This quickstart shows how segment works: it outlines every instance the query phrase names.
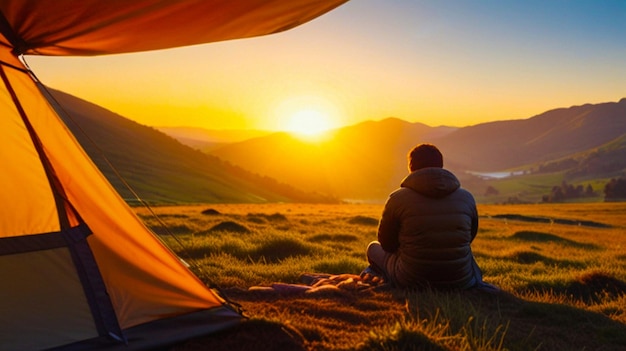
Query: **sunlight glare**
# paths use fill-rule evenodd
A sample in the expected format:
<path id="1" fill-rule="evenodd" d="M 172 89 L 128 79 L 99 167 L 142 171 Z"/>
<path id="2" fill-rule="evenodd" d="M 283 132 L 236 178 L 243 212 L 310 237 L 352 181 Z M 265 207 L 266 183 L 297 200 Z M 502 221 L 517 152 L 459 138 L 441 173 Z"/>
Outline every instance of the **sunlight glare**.
<path id="1" fill-rule="evenodd" d="M 327 131 L 332 127 L 331 122 L 328 116 L 316 110 L 300 110 L 291 115 L 287 125 L 287 130 L 292 133 L 307 136 L 315 136 L 320 135 Z"/>

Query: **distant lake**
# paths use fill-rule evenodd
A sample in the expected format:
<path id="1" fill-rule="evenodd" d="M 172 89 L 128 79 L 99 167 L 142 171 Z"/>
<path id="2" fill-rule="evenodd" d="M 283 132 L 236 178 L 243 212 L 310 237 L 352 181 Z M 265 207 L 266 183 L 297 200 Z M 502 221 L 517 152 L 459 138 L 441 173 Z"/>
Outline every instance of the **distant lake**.
<path id="1" fill-rule="evenodd" d="M 479 177 L 485 179 L 501 179 L 506 178 L 511 176 L 522 175 L 526 173 L 523 171 L 518 171 L 510 172 L 512 171 L 504 172 L 481 172 L 467 171 L 465 172 Z"/>

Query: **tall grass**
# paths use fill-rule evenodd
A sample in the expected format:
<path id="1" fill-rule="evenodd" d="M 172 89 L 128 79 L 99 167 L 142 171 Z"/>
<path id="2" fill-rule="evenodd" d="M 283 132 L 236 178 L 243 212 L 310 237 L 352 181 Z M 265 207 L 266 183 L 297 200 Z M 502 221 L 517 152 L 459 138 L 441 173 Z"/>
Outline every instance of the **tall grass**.
<path id="1" fill-rule="evenodd" d="M 458 294 L 443 293 L 428 290 L 409 293 L 407 297 L 407 315 L 405 319 L 392 324 L 377 328 L 370 333 L 369 337 L 359 348 L 363 350 L 411 350 L 415 349 L 424 350 L 504 350 L 504 339 L 509 323 L 502 324 L 500 318 L 492 318 L 486 315 Z"/>
<path id="2" fill-rule="evenodd" d="M 568 348 L 577 341 L 592 338 L 626 350 L 626 253 L 626 204 L 610 204 L 528 205 L 479 205 L 480 229 L 472 248 L 486 281 L 500 287 L 506 293 L 497 297 L 433 291 L 394 291 L 395 298 L 406 303 L 404 318 L 394 318 L 372 329 L 354 350 L 412 350 L 417 343 L 421 350 L 523 350 Z M 194 263 L 193 268 L 202 280 L 215 282 L 222 287 L 246 288 L 275 282 L 300 283 L 300 275 L 305 272 L 344 273 L 357 274 L 367 266 L 365 252 L 368 242 L 376 238 L 376 224 L 382 205 L 282 205 L 212 205 L 212 211 L 207 211 L 207 206 L 165 207 L 156 209 L 175 237 L 159 229 L 159 224 L 139 210 L 141 216 L 181 257 Z M 584 225 L 580 223 L 598 223 L 603 225 Z"/>

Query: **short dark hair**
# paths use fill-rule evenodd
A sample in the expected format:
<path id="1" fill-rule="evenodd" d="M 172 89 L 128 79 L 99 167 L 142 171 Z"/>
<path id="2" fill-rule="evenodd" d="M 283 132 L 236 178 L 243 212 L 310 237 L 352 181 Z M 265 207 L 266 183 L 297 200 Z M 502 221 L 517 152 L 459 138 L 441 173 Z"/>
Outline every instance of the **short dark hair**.
<path id="1" fill-rule="evenodd" d="M 413 148 L 408 154 L 409 168 L 411 172 L 424 168 L 430 167 L 434 167 L 443 168 L 443 157 L 440 151 L 435 145 L 427 143 L 422 143 Z"/>

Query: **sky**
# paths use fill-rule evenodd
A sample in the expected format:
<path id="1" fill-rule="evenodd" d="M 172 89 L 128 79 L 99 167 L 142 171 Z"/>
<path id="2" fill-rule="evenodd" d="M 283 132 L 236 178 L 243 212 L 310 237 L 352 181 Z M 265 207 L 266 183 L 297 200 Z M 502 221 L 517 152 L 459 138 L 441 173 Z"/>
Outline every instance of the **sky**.
<path id="1" fill-rule="evenodd" d="M 352 0 L 330 12 L 295 29 L 267 36 L 150 52 L 93 57 L 26 57 L 26 61 L 44 84 L 90 101 L 142 124 L 153 126 L 192 126 L 210 129 L 256 129 L 273 130 L 333 128 L 392 117 L 434 126 L 443 125 L 461 127 L 492 121 L 528 118 L 551 109 L 589 103 L 615 102 L 626 96 L 626 1 L 620 0 Z"/>

